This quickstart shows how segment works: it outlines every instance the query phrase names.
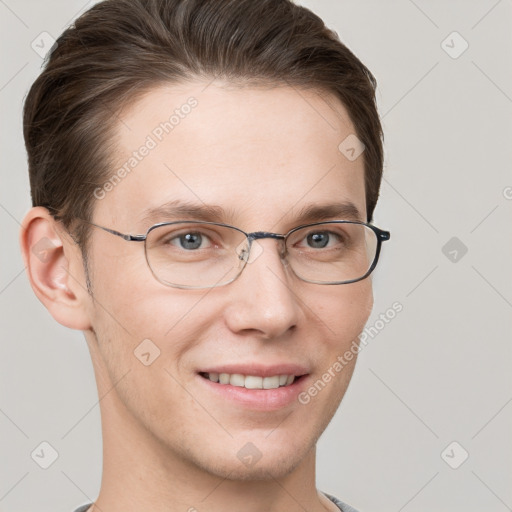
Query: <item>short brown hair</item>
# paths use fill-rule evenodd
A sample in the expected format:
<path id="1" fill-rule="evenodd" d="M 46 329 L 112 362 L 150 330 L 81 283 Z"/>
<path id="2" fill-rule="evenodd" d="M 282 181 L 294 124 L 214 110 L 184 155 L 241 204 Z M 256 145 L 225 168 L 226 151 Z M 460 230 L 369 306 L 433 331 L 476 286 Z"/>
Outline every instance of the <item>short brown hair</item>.
<path id="1" fill-rule="evenodd" d="M 95 199 L 92 192 L 112 175 L 115 146 L 112 136 L 117 114 L 128 102 L 157 85 L 200 79 L 222 78 L 234 84 L 286 84 L 303 88 L 324 90 L 334 94 L 348 111 L 359 138 L 365 146 L 364 158 L 367 220 L 371 221 L 379 193 L 383 163 L 382 130 L 375 102 L 376 81 L 370 72 L 323 22 L 317 15 L 289 0 L 107 0 L 97 4 L 80 17 L 61 35 L 42 72 L 30 89 L 24 105 L 24 136 L 28 157 L 32 202 L 34 206 L 43 206 L 69 230 L 77 218 L 91 220 Z M 87 224 L 79 223 L 74 233 L 85 257 L 88 231 Z"/>

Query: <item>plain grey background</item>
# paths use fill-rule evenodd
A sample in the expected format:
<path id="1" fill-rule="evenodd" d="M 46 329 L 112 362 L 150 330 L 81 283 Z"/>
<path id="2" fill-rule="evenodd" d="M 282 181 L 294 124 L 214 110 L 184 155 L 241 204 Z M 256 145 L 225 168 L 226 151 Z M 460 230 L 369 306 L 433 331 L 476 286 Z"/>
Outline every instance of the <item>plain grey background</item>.
<path id="1" fill-rule="evenodd" d="M 512 511 L 512 371 L 511 327 L 512 299 L 511 273 L 512 251 L 512 0 L 306 0 L 299 2 L 317 12 L 371 70 L 378 80 L 379 107 L 385 130 L 386 164 L 380 201 L 375 214 L 375 224 L 392 232 L 374 279 L 375 307 L 367 326 L 374 326 L 373 336 L 362 352 L 345 400 L 318 445 L 318 486 L 365 512 Z M 90 360 L 82 333 L 66 329 L 55 322 L 33 294 L 24 271 L 18 245 L 19 223 L 30 206 L 27 168 L 21 128 L 21 104 L 43 61 L 32 47 L 44 31 L 55 37 L 79 14 L 92 4 L 77 0 L 0 0 L 1 32 L 0 102 L 2 119 L 0 213 L 2 239 L 0 287 L 1 332 L 0 357 L 0 511 L 71 512 L 76 507 L 97 497 L 101 475 L 101 438 L 98 399 Z M 59 455 L 49 469 L 42 469 L 30 455 L 48 442 Z M 385 325 L 379 319 L 397 300 L 404 309 Z"/>

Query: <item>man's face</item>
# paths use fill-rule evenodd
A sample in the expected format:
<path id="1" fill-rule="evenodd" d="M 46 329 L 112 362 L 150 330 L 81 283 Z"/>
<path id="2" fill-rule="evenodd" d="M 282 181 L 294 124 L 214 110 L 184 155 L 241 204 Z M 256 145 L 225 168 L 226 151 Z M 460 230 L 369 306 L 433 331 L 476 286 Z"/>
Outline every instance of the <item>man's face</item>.
<path id="1" fill-rule="evenodd" d="M 225 286 L 203 290 L 177 289 L 156 281 L 146 263 L 143 243 L 129 242 L 93 227 L 89 265 L 95 301 L 90 304 L 92 331 L 86 334 L 90 346 L 99 358 L 95 362 L 98 380 L 106 387 L 118 383 L 107 395 L 118 407 L 107 419 L 123 418 L 123 430 L 118 432 L 150 450 L 158 446 L 158 455 L 174 456 L 219 476 L 244 479 L 282 476 L 298 466 L 311 449 L 333 415 L 348 386 L 355 359 L 332 377 L 306 405 L 296 398 L 314 384 L 351 345 L 365 325 L 373 303 L 370 279 L 346 285 L 319 285 L 300 281 L 280 259 L 280 242 L 272 239 L 258 240 L 254 258 L 235 281 Z M 338 144 L 355 131 L 345 109 L 332 97 L 289 87 L 236 89 L 196 83 L 192 85 L 156 88 L 125 110 L 117 126 L 116 171 L 144 144 L 152 147 L 145 157 L 95 205 L 93 222 L 124 233 L 143 234 L 156 222 L 195 218 L 196 214 L 144 219 L 146 211 L 170 202 L 219 207 L 224 211 L 221 221 L 248 232 L 261 231 L 284 233 L 297 226 L 299 213 L 306 207 L 354 203 L 364 222 L 365 202 L 363 156 L 351 162 L 338 150 Z M 260 376 L 291 374 L 303 376 L 288 387 L 252 391 L 206 379 L 205 371 Z M 193 95 L 198 105 L 181 110 L 180 120 L 168 134 L 156 128 Z"/>

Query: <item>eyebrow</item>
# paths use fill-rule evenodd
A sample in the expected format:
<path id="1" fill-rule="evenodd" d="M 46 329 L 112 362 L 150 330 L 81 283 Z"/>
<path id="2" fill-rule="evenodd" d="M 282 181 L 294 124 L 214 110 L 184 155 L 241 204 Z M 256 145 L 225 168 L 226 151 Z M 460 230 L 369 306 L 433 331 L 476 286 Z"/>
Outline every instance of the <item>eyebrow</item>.
<path id="1" fill-rule="evenodd" d="M 160 206 L 143 210 L 140 222 L 144 224 L 153 223 L 162 220 L 196 220 L 218 222 L 223 222 L 227 215 L 225 210 L 219 206 L 188 202 L 180 200 L 172 200 Z"/>
<path id="2" fill-rule="evenodd" d="M 144 210 L 139 221 L 144 225 L 148 226 L 157 222 L 163 222 L 167 220 L 195 220 L 224 223 L 235 216 L 233 211 L 228 212 L 223 208 L 217 205 L 209 205 L 205 204 L 188 202 L 179 200 L 172 200 L 162 205 Z M 363 221 L 362 216 L 357 207 L 351 201 L 326 204 L 322 205 L 312 204 L 304 206 L 294 218 L 294 224 L 299 225 L 335 219 L 346 220 L 354 220 Z"/>
<path id="3" fill-rule="evenodd" d="M 294 219 L 300 224 L 311 222 L 317 222 L 334 219 L 345 220 L 354 220 L 363 221 L 362 216 L 357 207 L 352 202 L 348 201 L 347 202 L 335 203 L 323 205 L 318 205 L 312 204 L 306 206 L 299 211 L 298 216 Z"/>

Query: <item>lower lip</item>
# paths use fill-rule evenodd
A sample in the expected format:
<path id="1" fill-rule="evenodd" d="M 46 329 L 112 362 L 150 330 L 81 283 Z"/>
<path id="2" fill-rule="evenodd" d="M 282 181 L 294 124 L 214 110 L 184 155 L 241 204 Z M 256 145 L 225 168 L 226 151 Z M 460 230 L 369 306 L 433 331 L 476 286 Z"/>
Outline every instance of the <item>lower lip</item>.
<path id="1" fill-rule="evenodd" d="M 272 411 L 277 410 L 289 405 L 297 400 L 298 395 L 304 387 L 307 374 L 298 378 L 290 385 L 272 389 L 248 389 L 244 387 L 233 386 L 229 384 L 222 384 L 214 382 L 198 374 L 197 377 L 209 390 L 226 400 L 233 402 L 245 407 L 261 411 Z"/>

